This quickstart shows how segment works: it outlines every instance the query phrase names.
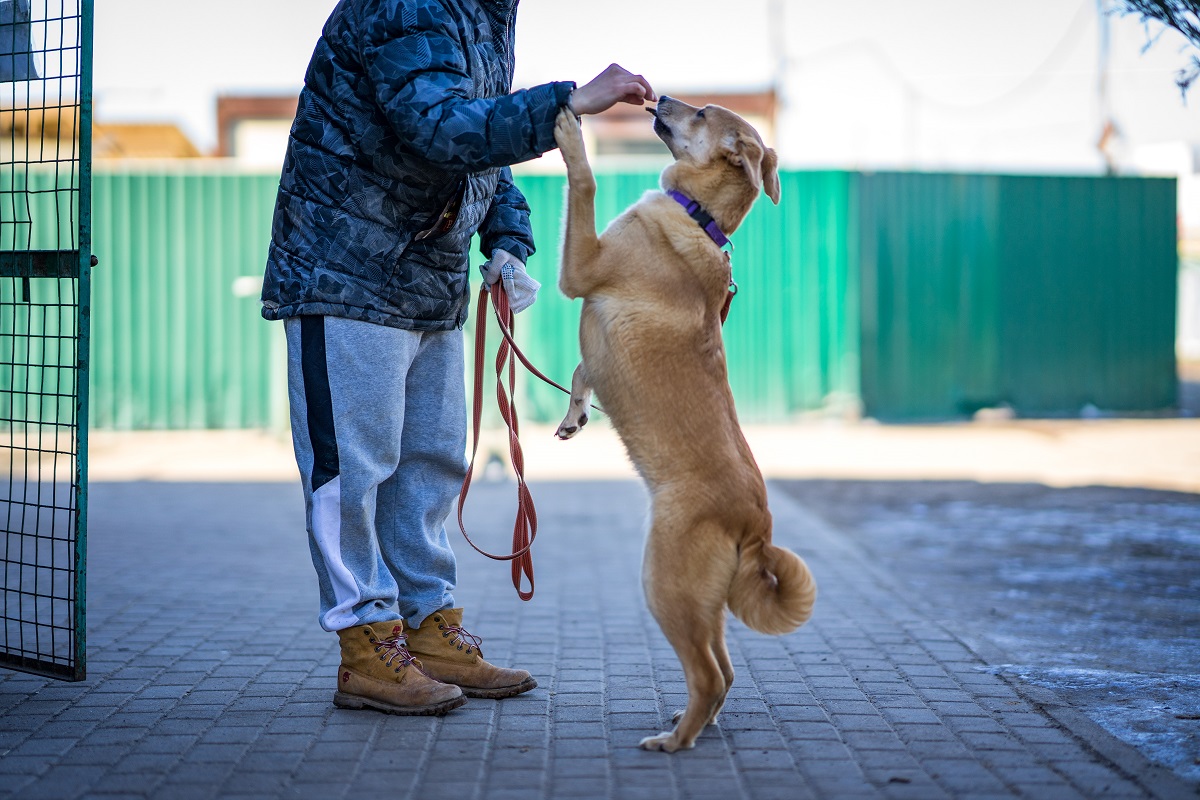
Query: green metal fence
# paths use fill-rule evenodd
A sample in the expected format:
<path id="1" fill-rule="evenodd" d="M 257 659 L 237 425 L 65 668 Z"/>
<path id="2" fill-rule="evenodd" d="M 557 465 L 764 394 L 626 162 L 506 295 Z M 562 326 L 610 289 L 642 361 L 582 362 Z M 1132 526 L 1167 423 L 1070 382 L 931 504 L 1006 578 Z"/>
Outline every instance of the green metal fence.
<path id="1" fill-rule="evenodd" d="M 740 289 L 725 331 L 731 380 L 744 422 L 784 422 L 813 413 L 840 413 L 851 407 L 884 419 L 955 418 L 981 407 L 1007 402 L 1022 414 L 1074 414 L 1088 404 L 1118 412 L 1162 410 L 1173 402 L 1174 257 L 1174 182 L 1161 180 L 826 172 L 784 172 L 779 207 L 762 197 L 734 238 L 733 267 Z M 95 425 L 111 429 L 277 427 L 287 424 L 281 330 L 259 318 L 258 299 L 277 176 L 238 173 L 227 167 L 158 166 L 104 170 L 96 176 L 96 239 L 106 257 L 93 282 L 97 305 L 106 311 L 95 322 L 92 414 Z M 566 383 L 578 359 L 578 305 L 557 294 L 556 279 L 564 187 L 561 176 L 519 175 L 518 181 L 530 202 L 539 249 L 528 269 L 544 286 L 536 307 L 518 317 L 518 338 L 544 372 Z M 656 173 L 600 174 L 598 178 L 598 223 L 604 224 L 657 183 Z M 555 423 L 564 412 L 564 398 L 548 386 L 524 380 L 522 418 Z"/>
<path id="2" fill-rule="evenodd" d="M 90 291 L 90 158 L 92 5 L 90 0 L 5 0 L 0 3 L 0 121 L 4 135 L 0 144 L 0 430 L 4 438 L 0 445 L 0 522 L 3 528 L 0 666 L 71 680 L 85 678 L 85 571 Z"/>
<path id="3" fill-rule="evenodd" d="M 95 178 L 95 238 L 105 254 L 105 264 L 94 275 L 95 305 L 105 310 L 94 319 L 92 416 L 96 427 L 115 429 L 226 428 L 279 426 L 287 419 L 282 376 L 283 358 L 275 327 L 260 318 L 259 295 L 278 176 L 247 175 L 234 172 L 176 167 L 103 171 Z"/>
<path id="4" fill-rule="evenodd" d="M 1021 415 L 1072 415 L 1090 411 L 1149 412 L 1168 410 L 1174 403 L 1176 387 L 1174 356 L 1177 269 L 1174 179 L 1003 176 L 899 173 L 863 175 L 858 178 L 863 316 L 863 398 L 866 414 L 885 419 L 947 418 L 968 415 L 983 407 L 1009 406 Z"/>

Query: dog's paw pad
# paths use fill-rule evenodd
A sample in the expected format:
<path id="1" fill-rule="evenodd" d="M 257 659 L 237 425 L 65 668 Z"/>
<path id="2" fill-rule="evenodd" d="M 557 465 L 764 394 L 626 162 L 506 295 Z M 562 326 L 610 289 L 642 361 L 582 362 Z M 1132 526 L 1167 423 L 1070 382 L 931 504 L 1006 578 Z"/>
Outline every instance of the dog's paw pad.
<path id="1" fill-rule="evenodd" d="M 577 426 L 567 426 L 560 426 L 556 433 L 559 439 L 564 440 L 569 439 L 577 433 L 579 429 Z"/>
<path id="2" fill-rule="evenodd" d="M 673 753 L 679 750 L 690 749 L 694 745 L 690 744 L 685 745 L 675 736 L 673 732 L 665 732 L 656 736 L 646 737 L 641 740 L 639 747 L 646 750 Z"/>

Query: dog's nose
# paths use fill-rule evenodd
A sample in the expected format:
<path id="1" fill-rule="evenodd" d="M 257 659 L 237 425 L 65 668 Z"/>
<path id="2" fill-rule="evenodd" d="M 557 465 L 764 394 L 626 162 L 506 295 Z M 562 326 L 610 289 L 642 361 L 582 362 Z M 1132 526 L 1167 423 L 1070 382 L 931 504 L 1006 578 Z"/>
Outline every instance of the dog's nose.
<path id="1" fill-rule="evenodd" d="M 658 99 L 657 107 L 647 107 L 647 110 L 657 118 L 659 117 L 659 110 L 664 108 L 664 106 L 677 101 L 666 95 L 660 95 Z"/>

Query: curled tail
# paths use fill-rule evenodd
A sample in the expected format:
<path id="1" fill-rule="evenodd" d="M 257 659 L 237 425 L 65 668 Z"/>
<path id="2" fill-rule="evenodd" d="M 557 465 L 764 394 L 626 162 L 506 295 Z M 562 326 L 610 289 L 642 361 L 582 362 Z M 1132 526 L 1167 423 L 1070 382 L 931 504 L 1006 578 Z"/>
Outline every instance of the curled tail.
<path id="1" fill-rule="evenodd" d="M 816 582 L 804 560 L 789 550 L 775 546 L 766 541 L 743 546 L 739 556 L 739 562 L 729 593 L 728 604 L 733 614 L 752 629 L 763 633 L 776 635 L 788 633 L 796 629 L 811 617 L 817 592 Z"/>

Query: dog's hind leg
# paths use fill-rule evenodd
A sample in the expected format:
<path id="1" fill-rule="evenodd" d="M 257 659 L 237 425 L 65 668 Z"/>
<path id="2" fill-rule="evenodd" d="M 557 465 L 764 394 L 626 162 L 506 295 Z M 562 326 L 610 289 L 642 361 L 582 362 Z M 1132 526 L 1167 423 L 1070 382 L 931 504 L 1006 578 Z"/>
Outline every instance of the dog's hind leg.
<path id="1" fill-rule="evenodd" d="M 599 238 L 596 232 L 595 209 L 596 181 L 588 160 L 579 122 L 571 112 L 564 108 L 556 119 L 555 139 L 567 169 L 568 183 L 566 216 L 559 284 L 560 290 L 568 297 L 573 299 L 587 295 L 593 286 L 589 272 L 600 248 Z"/>
<path id="2" fill-rule="evenodd" d="M 720 703 L 714 711 L 709 723 L 715 723 L 718 715 L 731 688 L 734 680 L 734 671 L 725 640 L 725 619 L 723 611 L 721 618 L 714 632 L 712 648 L 722 674 L 725 684 Z"/>
<path id="3" fill-rule="evenodd" d="M 644 749 L 671 752 L 691 748 L 700 732 L 714 719 L 722 704 L 726 693 L 726 683 L 718 660 L 713 651 L 705 627 L 720 623 L 720 612 L 717 614 L 694 614 L 662 626 L 683 667 L 688 693 L 687 708 L 674 716 L 676 726 L 674 730 L 641 739 L 640 746 Z"/>
<path id="4" fill-rule="evenodd" d="M 735 675 L 725 640 L 724 615 L 716 628 L 710 646 L 724 680 L 724 690 L 719 701 L 714 709 L 708 724 L 715 724 L 729 691 L 732 687 Z M 672 721 L 677 724 L 686 712 L 682 709 L 674 713 Z"/>
<path id="5" fill-rule="evenodd" d="M 575 435 L 589 421 L 589 411 L 592 394 L 592 388 L 588 385 L 583 362 L 581 362 L 574 371 L 571 384 L 571 392 L 568 411 L 562 422 L 558 428 L 556 434 L 560 439 L 565 440 Z"/>
<path id="6" fill-rule="evenodd" d="M 643 578 L 648 604 L 660 627 L 677 654 L 683 668 L 688 691 L 688 706 L 675 717 L 675 730 L 642 739 L 641 748 L 670 752 L 691 748 L 702 729 L 715 719 L 724 702 L 732 677 L 732 666 L 725 648 L 723 635 L 726 591 L 736 565 L 736 553 L 720 547 L 700 548 L 679 548 L 681 536 L 712 542 L 712 535 L 701 535 L 694 524 L 685 524 L 673 531 L 664 530 L 669 526 L 658 513 L 648 540 Z"/>

